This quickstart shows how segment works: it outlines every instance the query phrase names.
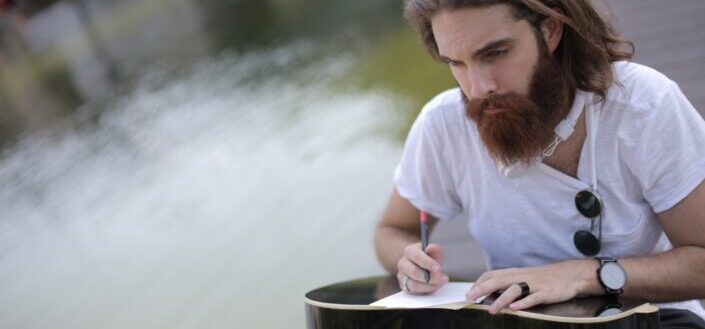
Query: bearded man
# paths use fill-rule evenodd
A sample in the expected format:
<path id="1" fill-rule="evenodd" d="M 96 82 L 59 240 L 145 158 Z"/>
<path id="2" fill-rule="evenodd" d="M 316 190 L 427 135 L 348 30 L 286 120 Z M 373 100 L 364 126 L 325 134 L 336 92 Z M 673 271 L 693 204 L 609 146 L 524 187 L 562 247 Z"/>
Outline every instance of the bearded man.
<path id="1" fill-rule="evenodd" d="M 486 256 L 491 270 L 483 274 L 467 294 L 468 301 L 495 292 L 502 292 L 488 310 L 494 315 L 503 309 L 522 310 L 539 304 L 556 303 L 584 295 L 619 295 L 642 299 L 691 312 L 693 323 L 702 323 L 705 312 L 696 300 L 705 296 L 705 123 L 674 82 L 651 68 L 629 62 L 633 52 L 631 43 L 621 38 L 609 23 L 601 18 L 589 0 L 405 0 L 405 16 L 418 32 L 431 55 L 448 65 L 459 87 L 439 94 L 422 109 L 410 132 L 395 177 L 395 188 L 375 233 L 375 245 L 380 263 L 398 278 L 402 289 L 415 294 L 431 293 L 449 281 L 442 268 L 443 248 L 435 243 L 422 250 L 419 241 L 419 214 L 424 211 L 439 219 L 463 218 Z"/>

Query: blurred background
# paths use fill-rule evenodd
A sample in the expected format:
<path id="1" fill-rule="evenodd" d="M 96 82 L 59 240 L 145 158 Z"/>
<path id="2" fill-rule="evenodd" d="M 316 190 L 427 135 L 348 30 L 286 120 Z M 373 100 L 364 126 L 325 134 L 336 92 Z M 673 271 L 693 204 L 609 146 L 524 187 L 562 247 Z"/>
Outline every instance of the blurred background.
<path id="1" fill-rule="evenodd" d="M 406 133 L 423 103 L 435 94 L 454 85 L 445 67 L 431 61 L 401 16 L 401 1 L 356 0 L 0 0 L 0 328 L 304 328 L 303 294 L 309 290 L 338 281 L 385 273 L 374 258 L 372 231 L 392 188 L 392 172 L 400 155 Z M 701 113 L 705 106 L 705 4 L 702 0 L 611 0 L 617 26 L 637 43 L 636 61 L 652 66 L 674 79 Z M 482 255 L 473 245 L 461 220 L 441 224 L 432 238 L 447 247 L 450 274 L 472 278 L 484 269 Z"/>

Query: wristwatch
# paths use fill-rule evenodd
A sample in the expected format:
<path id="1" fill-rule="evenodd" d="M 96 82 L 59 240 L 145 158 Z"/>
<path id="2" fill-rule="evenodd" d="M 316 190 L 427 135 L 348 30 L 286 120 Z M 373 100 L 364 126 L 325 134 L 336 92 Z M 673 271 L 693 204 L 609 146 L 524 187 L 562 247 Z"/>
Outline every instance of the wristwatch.
<path id="1" fill-rule="evenodd" d="M 618 263 L 616 259 L 607 257 L 595 257 L 601 263 L 597 273 L 598 280 L 608 295 L 614 295 L 621 294 L 626 283 L 627 279 L 626 273 L 622 267 Z"/>

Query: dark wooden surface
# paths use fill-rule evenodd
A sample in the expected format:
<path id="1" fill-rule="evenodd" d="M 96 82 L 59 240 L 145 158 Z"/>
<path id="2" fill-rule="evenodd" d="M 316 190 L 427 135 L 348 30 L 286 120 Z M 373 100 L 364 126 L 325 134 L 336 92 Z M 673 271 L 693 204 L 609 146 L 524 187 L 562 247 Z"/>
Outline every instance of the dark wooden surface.
<path id="1" fill-rule="evenodd" d="M 489 297 L 481 306 L 474 305 L 469 308 L 457 310 L 435 309 L 370 309 L 365 305 L 390 295 L 399 292 L 399 284 L 395 277 L 376 277 L 343 282 L 315 289 L 306 294 L 306 307 L 307 327 L 311 329 L 382 328 L 428 329 L 439 328 L 477 328 L 498 329 L 502 328 L 571 329 L 587 328 L 594 329 L 637 329 L 658 328 L 659 316 L 655 311 L 632 312 L 638 307 L 643 306 L 643 302 L 625 299 L 613 300 L 597 297 L 571 300 L 563 303 L 540 306 L 526 311 L 530 313 L 490 315 L 486 310 L 486 306 L 492 303 Z M 626 314 L 619 319 L 598 317 L 606 307 L 616 307 Z M 562 317 L 564 321 L 558 321 L 556 317 Z M 578 323 L 586 320 L 592 323 Z"/>
<path id="2" fill-rule="evenodd" d="M 705 0 L 610 0 L 609 5 L 613 11 L 615 25 L 623 35 L 635 41 L 636 51 L 634 61 L 655 68 L 677 82 L 685 94 L 702 116 L 705 114 Z M 446 270 L 453 275 L 463 277 L 475 277 L 485 269 L 484 258 L 468 234 L 467 223 L 461 220 L 441 222 L 437 227 L 432 237 L 433 241 L 441 242 L 445 246 L 447 253 Z M 604 3 L 598 0 L 596 4 Z"/>

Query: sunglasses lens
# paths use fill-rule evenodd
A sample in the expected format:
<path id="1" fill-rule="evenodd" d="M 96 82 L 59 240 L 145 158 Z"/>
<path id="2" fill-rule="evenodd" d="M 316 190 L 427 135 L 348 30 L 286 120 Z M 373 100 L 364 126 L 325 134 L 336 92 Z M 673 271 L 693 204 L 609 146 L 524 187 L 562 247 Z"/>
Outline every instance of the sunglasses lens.
<path id="1" fill-rule="evenodd" d="M 576 195 L 575 200 L 576 207 L 580 213 L 584 216 L 589 218 L 593 218 L 599 215 L 602 209 L 601 203 L 599 199 L 595 194 L 588 190 L 583 190 Z"/>
<path id="2" fill-rule="evenodd" d="M 598 254 L 600 250 L 600 241 L 590 232 L 584 230 L 580 230 L 574 234 L 574 243 L 577 249 L 583 254 L 587 256 L 593 256 Z"/>

